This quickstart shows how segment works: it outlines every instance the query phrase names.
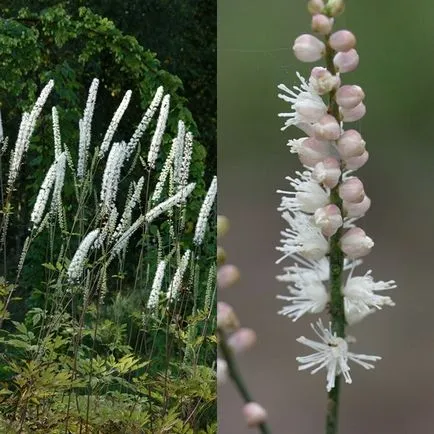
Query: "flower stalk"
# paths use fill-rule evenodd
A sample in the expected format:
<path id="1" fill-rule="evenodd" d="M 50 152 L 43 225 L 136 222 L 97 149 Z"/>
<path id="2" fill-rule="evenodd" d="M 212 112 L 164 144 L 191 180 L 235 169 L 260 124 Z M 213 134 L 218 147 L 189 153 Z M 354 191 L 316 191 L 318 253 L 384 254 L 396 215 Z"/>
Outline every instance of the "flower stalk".
<path id="1" fill-rule="evenodd" d="M 359 258 L 368 254 L 375 243 L 355 222 L 367 212 L 371 203 L 365 192 L 363 184 L 353 173 L 367 162 L 369 155 L 365 148 L 365 142 L 355 129 L 346 129 L 346 123 L 360 120 L 367 113 L 363 100 L 365 96 L 361 86 L 341 84 L 342 74 L 354 71 L 359 63 L 355 36 L 348 30 L 333 31 L 334 19 L 344 11 L 344 0 L 309 0 L 308 9 L 312 16 L 312 29 L 318 36 L 304 34 L 296 38 L 293 48 L 295 56 L 303 62 L 314 62 L 323 59 L 326 67 L 313 67 L 308 81 L 297 73 L 301 84 L 291 89 L 283 84 L 279 85 L 279 98 L 290 103 L 291 111 L 278 115 L 286 119 L 282 130 L 294 125 L 308 136 L 288 142 L 291 152 L 296 153 L 307 171 L 297 173 L 297 178 L 287 177 L 295 191 L 277 190 L 283 195 L 279 209 L 289 227 L 282 231 L 281 245 L 276 249 L 284 253 L 277 263 L 289 258 L 295 261 L 295 265 L 284 268 L 285 273 L 277 278 L 287 283 L 291 295 L 277 297 L 292 303 L 278 312 L 294 321 L 306 314 L 318 314 L 327 308 L 330 321 L 327 326 L 320 319 L 311 327 L 320 340 L 314 341 L 302 336 L 296 341 L 316 351 L 310 355 L 298 357 L 299 370 L 312 369 L 313 374 L 324 368 L 326 372 L 328 399 L 326 422 L 326 434 L 337 434 L 341 378 L 351 384 L 350 361 L 368 369 L 375 368 L 372 363 L 381 357 L 349 352 L 350 339 L 346 339 L 346 326 L 355 324 L 377 309 L 394 304 L 390 297 L 379 295 L 375 292 L 395 288 L 395 281 L 374 281 L 369 271 L 363 276 L 353 276 L 354 271 L 362 262 Z"/>

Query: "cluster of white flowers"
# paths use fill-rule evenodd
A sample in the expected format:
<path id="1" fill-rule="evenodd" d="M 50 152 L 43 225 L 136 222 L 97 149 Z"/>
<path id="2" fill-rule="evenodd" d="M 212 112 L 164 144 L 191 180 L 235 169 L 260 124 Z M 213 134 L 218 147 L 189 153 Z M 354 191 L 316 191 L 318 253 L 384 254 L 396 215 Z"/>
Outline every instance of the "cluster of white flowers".
<path id="1" fill-rule="evenodd" d="M 149 150 L 147 159 L 149 167 L 153 169 L 155 166 L 163 136 L 166 126 L 170 105 L 170 95 L 166 94 L 164 97 L 161 104 L 160 113 L 158 119 L 156 128 L 152 138 Z"/>
<path id="2" fill-rule="evenodd" d="M 163 213 L 169 210 L 173 207 L 183 202 L 191 193 L 195 187 L 195 183 L 191 183 L 181 189 L 175 194 L 163 202 L 154 207 L 146 213 L 145 218 L 147 223 L 149 223 Z"/>
<path id="3" fill-rule="evenodd" d="M 199 215 L 196 225 L 195 234 L 193 239 L 193 243 L 197 246 L 200 246 L 202 243 L 205 235 L 207 224 L 208 218 L 212 208 L 217 192 L 217 178 L 218 177 L 214 176 L 205 198 L 202 204 Z"/>
<path id="4" fill-rule="evenodd" d="M 158 305 L 161 288 L 164 276 L 165 269 L 167 264 L 167 260 L 163 260 L 159 262 L 157 268 L 151 290 L 147 304 L 147 308 L 150 312 L 154 313 Z"/>
<path id="5" fill-rule="evenodd" d="M 110 151 L 105 167 L 100 195 L 101 204 L 104 210 L 108 212 L 114 206 L 121 172 L 126 156 L 126 145 L 124 141 L 119 143 L 114 143 Z"/>
<path id="6" fill-rule="evenodd" d="M 80 244 L 71 261 L 67 271 L 68 279 L 71 283 L 77 283 L 82 276 L 86 259 L 87 260 L 89 251 L 99 235 L 100 229 L 96 229 L 88 233 L 85 237 Z"/>
<path id="7" fill-rule="evenodd" d="M 114 235 L 114 239 L 117 239 L 126 229 L 131 222 L 132 213 L 135 207 L 140 200 L 140 196 L 144 185 L 144 177 L 142 176 L 133 186 L 133 192 L 126 202 L 125 208 L 118 225 L 116 228 Z"/>
<path id="8" fill-rule="evenodd" d="M 301 364 L 300 369 L 314 368 L 312 374 L 324 367 L 327 371 L 327 391 L 335 386 L 335 376 L 342 374 L 346 382 L 351 382 L 348 361 L 353 361 L 369 370 L 373 366 L 366 362 L 378 360 L 376 356 L 357 355 L 348 351 L 348 343 L 343 336 L 338 336 L 332 326 L 336 320 L 334 312 L 341 307 L 333 306 L 333 290 L 336 286 L 336 279 L 332 282 L 331 269 L 338 270 L 343 319 L 342 327 L 358 322 L 377 309 L 394 304 L 390 297 L 378 293 L 396 287 L 394 281 L 374 281 L 370 271 L 361 276 L 354 276 L 355 268 L 361 264 L 360 258 L 368 254 L 375 243 L 354 223 L 365 214 L 371 203 L 360 180 L 352 173 L 364 165 L 368 158 L 364 140 L 355 129 L 344 129 L 344 123 L 358 121 L 366 112 L 363 89 L 356 85 L 341 85 L 341 74 L 355 69 L 358 64 L 358 56 L 355 50 L 355 37 L 351 32 L 344 30 L 332 33 L 334 10 L 320 2 L 316 1 L 312 13 L 312 29 L 325 37 L 325 43 L 311 35 L 302 35 L 294 42 L 294 52 L 298 59 L 307 62 L 315 61 L 331 53 L 333 57 L 333 68 L 328 61 L 328 69 L 314 66 L 308 81 L 297 73 L 301 84 L 290 89 L 283 84 L 279 85 L 279 98 L 290 104 L 290 110 L 278 115 L 286 119 L 283 130 L 290 126 L 297 126 L 307 137 L 289 141 L 290 152 L 297 153 L 306 170 L 288 178 L 292 191 L 277 191 L 283 195 L 278 209 L 288 226 L 282 231 L 281 245 L 276 248 L 283 254 L 278 263 L 289 258 L 296 264 L 284 268 L 284 274 L 277 279 L 287 283 L 290 295 L 277 297 L 290 302 L 278 312 L 294 321 L 307 313 L 319 314 L 329 307 L 332 317 L 332 324 L 326 329 L 320 319 L 313 328 L 320 339 L 319 343 L 301 337 L 297 340 L 315 350 L 313 355 L 296 358 Z M 345 282 L 342 277 L 344 272 L 349 273 Z"/>
<path id="9" fill-rule="evenodd" d="M 100 148 L 99 155 L 101 157 L 105 155 L 108 150 L 114 135 L 116 131 L 120 121 L 122 118 L 127 108 L 131 98 L 132 92 L 133 91 L 129 90 L 125 93 L 124 97 L 115 113 L 114 114 L 112 119 L 107 129 L 102 143 Z"/>
<path id="10" fill-rule="evenodd" d="M 171 301 L 175 301 L 178 297 L 181 288 L 183 277 L 187 268 L 190 258 L 191 254 L 191 250 L 186 250 L 181 259 L 179 265 L 171 282 L 167 291 L 167 299 Z"/>
<path id="11" fill-rule="evenodd" d="M 66 167 L 66 155 L 63 151 L 50 167 L 41 186 L 31 214 L 30 220 L 33 224 L 35 228 L 41 223 L 51 191 L 54 188 L 50 209 L 50 213 L 58 211 L 61 201 L 61 195 L 63 187 Z"/>
<path id="12" fill-rule="evenodd" d="M 30 144 L 30 139 L 36 124 L 36 122 L 49 95 L 54 85 L 54 81 L 51 79 L 43 89 L 34 106 L 30 113 L 24 112 L 22 118 L 19 129 L 18 135 L 14 149 L 12 153 L 9 168 L 8 184 L 8 189 L 12 189 L 20 168 L 22 159 Z"/>
<path id="13" fill-rule="evenodd" d="M 160 104 L 161 100 L 163 96 L 164 90 L 161 85 L 157 90 L 151 103 L 140 122 L 128 143 L 127 148 L 127 158 L 129 158 L 134 151 L 141 138 L 145 132 L 156 111 Z"/>
<path id="14" fill-rule="evenodd" d="M 79 146 L 77 172 L 77 176 L 79 179 L 83 179 L 85 175 L 87 162 L 91 140 L 91 131 L 92 121 L 96 100 L 99 83 L 99 79 L 94 78 L 90 87 L 87 101 L 83 116 L 83 117 L 79 122 Z"/>

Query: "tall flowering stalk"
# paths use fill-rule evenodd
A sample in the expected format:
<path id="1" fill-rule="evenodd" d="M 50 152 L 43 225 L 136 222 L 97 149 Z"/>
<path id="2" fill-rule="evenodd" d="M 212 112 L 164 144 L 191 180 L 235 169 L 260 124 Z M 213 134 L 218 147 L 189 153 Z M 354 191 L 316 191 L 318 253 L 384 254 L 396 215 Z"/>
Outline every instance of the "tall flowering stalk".
<path id="1" fill-rule="evenodd" d="M 277 262 L 290 258 L 296 263 L 284 269 L 284 274 L 277 278 L 287 283 L 290 295 L 278 297 L 290 302 L 278 312 L 295 320 L 308 313 L 320 313 L 327 309 L 331 321 L 324 325 L 320 318 L 312 327 L 320 342 L 301 337 L 297 341 L 314 350 L 312 354 L 298 358 L 299 370 L 312 369 L 313 374 L 325 367 L 328 396 L 326 434 L 337 434 L 340 381 L 342 376 L 347 383 L 351 382 L 349 361 L 354 362 L 369 370 L 380 357 L 349 352 L 350 339 L 346 338 L 346 326 L 354 324 L 385 305 L 395 305 L 390 298 L 377 292 L 395 288 L 395 281 L 374 281 L 369 270 L 364 276 L 354 276 L 355 268 L 363 262 L 359 258 L 368 254 L 375 243 L 355 222 L 367 212 L 371 203 L 360 180 L 353 173 L 367 162 L 368 156 L 363 138 L 357 130 L 347 128 L 347 124 L 361 119 L 366 113 L 363 90 L 357 85 L 341 85 L 342 75 L 356 69 L 359 62 L 355 36 L 348 30 L 333 31 L 334 19 L 344 11 L 344 0 L 309 0 L 308 9 L 312 16 L 312 29 L 319 37 L 308 34 L 301 35 L 295 41 L 293 48 L 296 57 L 303 62 L 325 61 L 325 67 L 314 67 L 307 81 L 299 74 L 300 85 L 289 88 L 281 83 L 279 97 L 290 104 L 290 111 L 278 115 L 286 119 L 282 130 L 293 125 L 299 128 L 307 137 L 288 141 L 291 152 L 296 153 L 306 170 L 288 179 L 293 190 L 278 192 L 283 194 L 279 210 L 289 227 L 282 232 L 281 244 L 277 249 L 284 254 Z"/>

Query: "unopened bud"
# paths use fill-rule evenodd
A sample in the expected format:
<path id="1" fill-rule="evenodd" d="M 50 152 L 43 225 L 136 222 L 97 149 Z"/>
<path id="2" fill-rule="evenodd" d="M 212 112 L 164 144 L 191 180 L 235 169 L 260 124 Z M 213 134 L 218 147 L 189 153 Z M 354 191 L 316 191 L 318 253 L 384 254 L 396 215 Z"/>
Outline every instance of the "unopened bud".
<path id="1" fill-rule="evenodd" d="M 233 265 L 224 265 L 219 268 L 217 272 L 217 283 L 219 288 L 226 288 L 231 286 L 238 281 L 240 277 L 240 273 L 237 267 Z"/>
<path id="2" fill-rule="evenodd" d="M 361 87 L 356 85 L 344 85 L 337 90 L 336 95 L 336 101 L 340 107 L 347 109 L 351 109 L 355 107 L 360 104 L 364 100 L 365 95 Z"/>
<path id="3" fill-rule="evenodd" d="M 226 253 L 224 249 L 221 246 L 217 246 L 217 264 L 220 265 L 224 264 L 226 260 Z"/>
<path id="4" fill-rule="evenodd" d="M 314 14 L 318 14 L 322 12 L 325 6 L 323 0 L 309 0 L 308 3 L 308 10 L 312 15 Z"/>
<path id="5" fill-rule="evenodd" d="M 369 153 L 365 150 L 361 156 L 349 158 L 344 160 L 344 162 L 346 169 L 351 170 L 357 170 L 363 166 L 368 161 L 369 157 Z"/>
<path id="6" fill-rule="evenodd" d="M 338 184 L 341 174 L 340 165 L 338 161 L 334 158 L 329 157 L 316 164 L 312 173 L 312 178 L 326 187 L 330 188 L 334 188 Z"/>
<path id="7" fill-rule="evenodd" d="M 335 204 L 331 204 L 321 208 L 320 208 L 315 211 L 314 218 L 315 223 L 321 230 L 323 234 L 328 237 L 334 235 L 337 231 L 343 224 L 343 220 L 339 209 Z"/>
<path id="8" fill-rule="evenodd" d="M 256 427 L 263 423 L 267 421 L 267 412 L 262 406 L 255 402 L 250 402 L 245 404 L 243 408 L 243 414 L 247 424 L 250 428 Z"/>
<path id="9" fill-rule="evenodd" d="M 365 196 L 364 187 L 362 183 L 359 178 L 355 177 L 350 177 L 342 183 L 339 187 L 339 195 L 344 201 L 354 203 L 358 203 L 362 202 Z"/>
<path id="10" fill-rule="evenodd" d="M 228 369 L 227 362 L 221 358 L 217 358 L 217 385 L 221 385 L 227 382 L 228 378 Z"/>
<path id="11" fill-rule="evenodd" d="M 340 137 L 341 131 L 340 125 L 337 121 L 332 115 L 326 114 L 318 122 L 314 124 L 313 128 L 314 130 L 315 138 L 319 140 L 336 140 Z"/>
<path id="12" fill-rule="evenodd" d="M 371 204 L 371 201 L 368 196 L 365 195 L 364 199 L 359 203 L 354 203 L 343 201 L 343 208 L 347 217 L 352 218 L 358 218 L 364 216 L 369 209 Z"/>
<path id="13" fill-rule="evenodd" d="M 340 112 L 342 117 L 343 122 L 354 122 L 360 120 L 366 113 L 366 107 L 363 102 L 362 102 L 355 107 L 350 109 L 340 108 Z"/>
<path id="14" fill-rule="evenodd" d="M 361 156 L 364 152 L 366 143 L 362 138 L 360 134 L 356 130 L 352 129 L 344 132 L 338 140 L 337 145 L 338 151 L 340 156 L 344 159 Z"/>
<path id="15" fill-rule="evenodd" d="M 366 234 L 360 227 L 355 227 L 348 230 L 342 237 L 340 241 L 340 245 L 343 252 L 351 259 L 356 259 L 365 256 L 369 254 L 374 244 L 373 240 L 369 237 Z"/>
<path id="16" fill-rule="evenodd" d="M 217 327 L 221 329 L 226 332 L 231 332 L 235 330 L 239 329 L 240 326 L 239 321 L 232 307 L 228 303 L 222 302 L 217 302 Z"/>
<path id="17" fill-rule="evenodd" d="M 322 67 L 314 67 L 311 72 L 309 80 L 310 84 L 316 92 L 320 95 L 324 95 L 330 92 L 330 91 L 339 87 L 341 82 L 340 78 L 336 75 L 332 75 L 326 68 Z"/>
<path id="18" fill-rule="evenodd" d="M 357 67 L 359 63 L 359 55 L 355 49 L 351 49 L 346 52 L 338 52 L 334 57 L 333 61 L 335 66 L 340 73 L 344 73 L 354 71 Z"/>
<path id="19" fill-rule="evenodd" d="M 312 35 L 308 34 L 303 34 L 296 39 L 293 46 L 293 50 L 295 55 L 300 61 L 305 62 L 314 62 L 320 59 L 324 55 L 325 51 L 325 44 L 317 38 Z"/>
<path id="20" fill-rule="evenodd" d="M 331 150 L 330 146 L 327 142 L 319 141 L 312 137 L 311 137 L 304 140 L 298 151 L 299 158 L 302 164 L 308 167 L 314 167 L 317 163 L 322 161 L 330 155 Z"/>
<path id="21" fill-rule="evenodd" d="M 235 332 L 228 338 L 227 342 L 230 348 L 236 353 L 240 353 L 245 351 L 253 347 L 257 340 L 256 333 L 252 329 L 246 328 L 240 328 Z"/>
<path id="22" fill-rule="evenodd" d="M 351 49 L 355 47 L 356 43 L 356 39 L 353 33 L 347 30 L 339 30 L 331 35 L 329 39 L 329 44 L 335 51 L 340 52 L 346 52 Z"/>
<path id="23" fill-rule="evenodd" d="M 344 12 L 345 7 L 344 0 L 329 0 L 327 4 L 327 6 L 326 10 L 329 16 L 335 17 L 339 15 Z"/>
<path id="24" fill-rule="evenodd" d="M 333 27 L 333 22 L 334 22 L 333 18 L 330 18 L 325 15 L 321 14 L 316 14 L 312 16 L 311 27 L 313 31 L 322 35 L 326 35 L 330 33 Z"/>
<path id="25" fill-rule="evenodd" d="M 229 220 L 226 216 L 220 215 L 218 215 L 217 218 L 217 237 L 219 238 L 225 235 L 229 231 L 230 223 L 229 225 Z"/>

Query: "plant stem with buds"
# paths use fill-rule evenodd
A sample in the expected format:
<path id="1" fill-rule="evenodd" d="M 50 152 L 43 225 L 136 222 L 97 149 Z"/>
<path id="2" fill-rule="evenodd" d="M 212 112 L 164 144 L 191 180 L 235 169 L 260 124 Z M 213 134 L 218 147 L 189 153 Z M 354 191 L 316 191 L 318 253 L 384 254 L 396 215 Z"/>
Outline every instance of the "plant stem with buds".
<path id="1" fill-rule="evenodd" d="M 218 342 L 219 348 L 223 357 L 227 364 L 228 370 L 230 377 L 234 383 L 240 394 L 246 403 L 254 402 L 254 401 L 243 379 L 234 357 L 232 351 L 227 342 L 225 333 L 222 329 L 217 329 L 218 338 Z M 270 428 L 268 426 L 265 422 L 258 424 L 259 431 L 263 434 L 271 434 Z"/>

